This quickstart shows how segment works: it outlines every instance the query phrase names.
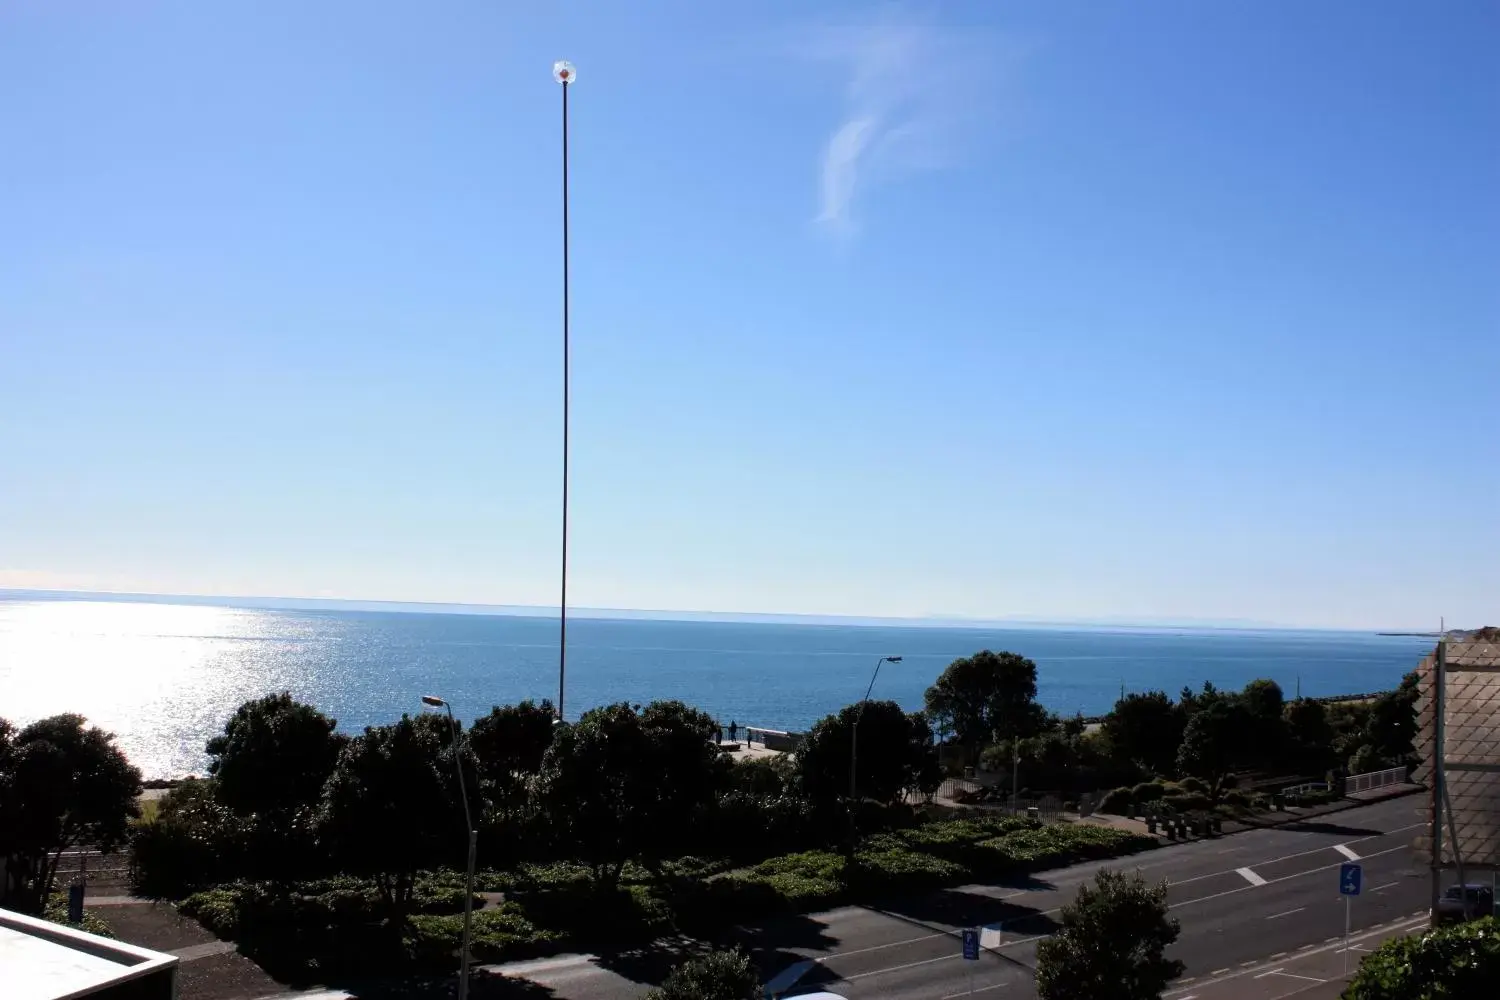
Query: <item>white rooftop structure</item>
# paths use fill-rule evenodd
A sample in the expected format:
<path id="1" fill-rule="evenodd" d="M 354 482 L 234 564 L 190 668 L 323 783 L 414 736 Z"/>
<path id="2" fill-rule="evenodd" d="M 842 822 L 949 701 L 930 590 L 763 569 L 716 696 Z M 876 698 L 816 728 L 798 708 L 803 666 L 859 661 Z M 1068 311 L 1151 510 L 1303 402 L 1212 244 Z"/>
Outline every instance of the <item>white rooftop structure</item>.
<path id="1" fill-rule="evenodd" d="M 0 991 L 6 1000 L 80 1000 L 85 997 L 106 1000 L 114 996 L 163 1000 L 175 1000 L 178 957 L 144 949 L 16 912 L 0 909 Z"/>

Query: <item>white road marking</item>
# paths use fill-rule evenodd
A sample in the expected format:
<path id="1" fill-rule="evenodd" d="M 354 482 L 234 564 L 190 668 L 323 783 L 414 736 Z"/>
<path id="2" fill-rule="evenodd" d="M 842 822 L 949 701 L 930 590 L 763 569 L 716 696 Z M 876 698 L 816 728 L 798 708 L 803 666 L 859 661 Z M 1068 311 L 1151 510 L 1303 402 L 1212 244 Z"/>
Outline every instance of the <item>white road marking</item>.
<path id="1" fill-rule="evenodd" d="M 1274 975 L 1279 973 L 1283 970 L 1280 968 L 1276 968 L 1259 974 L 1253 977 L 1256 979 L 1264 978 L 1267 976 Z M 1182 999 L 1186 1000 L 1186 998 Z"/>
<path id="2" fill-rule="evenodd" d="M 815 960 L 807 959 L 791 964 L 765 983 L 762 989 L 764 994 L 768 996 L 774 996 L 784 992 L 794 986 L 817 964 Z"/>
<path id="3" fill-rule="evenodd" d="M 1290 910 L 1267 916 L 1265 920 L 1271 920 L 1301 912 L 1307 908 L 1304 906 Z"/>
<path id="4" fill-rule="evenodd" d="M 1425 914 L 1417 912 L 1395 932 L 1399 933 L 1404 930 L 1410 930 L 1426 923 L 1427 918 Z M 1198 986 L 1208 986 L 1246 975 L 1248 972 L 1235 972 L 1216 979 L 1212 979 L 1196 984 Z M 1332 950 L 1329 946 L 1325 945 L 1297 955 L 1297 960 L 1317 954 L 1328 952 Z M 1163 996 L 1174 998 L 1174 1000 L 1186 1000 L 1180 994 L 1185 987 L 1179 986 L 1166 992 Z M 1385 932 L 1379 931 L 1365 931 L 1356 936 L 1354 940 L 1364 941 Z M 1273 969 L 1267 969 L 1266 972 L 1278 972 L 1285 966 L 1278 966 Z M 1275 962 L 1266 962 L 1267 966 L 1275 965 Z M 1216 976 L 1229 970 L 1221 970 Z"/>
<path id="5" fill-rule="evenodd" d="M 1230 971 L 1229 966 L 1222 969 L 1215 970 L 1209 975 L 1219 975 Z"/>
<path id="6" fill-rule="evenodd" d="M 1336 844 L 1333 848 L 1351 861 L 1361 861 L 1360 855 L 1358 854 L 1345 844 Z"/>
<path id="7" fill-rule="evenodd" d="M 943 996 L 940 1000 L 954 1000 L 954 998 L 966 996 L 999 988 L 1005 984 L 999 983 L 981 987 L 971 990 L 958 993 L 950 994 Z"/>
<path id="8" fill-rule="evenodd" d="M 1320 983 L 1325 983 L 1327 980 L 1315 977 L 1307 976 L 1278 970 L 1268 974 L 1272 974 Z M 1260 975 L 1254 978 L 1261 978 Z"/>
<path id="9" fill-rule="evenodd" d="M 825 960 L 862 954 L 894 948 L 943 937 L 954 936 L 944 932 L 939 932 L 863 948 L 837 952 L 816 956 L 820 960 Z"/>
<path id="10" fill-rule="evenodd" d="M 1387 883 L 1374 887 L 1369 891 L 1373 892 L 1377 892 L 1386 888 L 1390 888 L 1400 883 L 1394 881 L 1393 882 Z"/>
<path id="11" fill-rule="evenodd" d="M 954 953 L 933 958 L 866 972 L 840 977 L 842 980 L 851 982 L 856 980 L 884 974 L 961 958 L 960 954 Z"/>
<path id="12" fill-rule="evenodd" d="M 1312 849 L 1256 862 L 1260 866 L 1275 864 L 1307 855 L 1318 854 L 1327 849 L 1326 845 Z M 1430 825 L 1426 823 L 1417 823 L 1354 840 L 1349 843 L 1359 843 L 1419 828 L 1425 828 Z M 1218 871 L 1175 881 L 1168 879 L 1169 886 L 1174 887 L 1226 874 L 1226 871 Z M 1160 861 L 1150 862 L 1136 866 L 1142 870 L 1180 861 L 1181 857 L 1175 857 Z M 1085 882 L 1089 876 L 1085 875 Z"/>
<path id="13" fill-rule="evenodd" d="M 1256 873 L 1249 867 L 1236 868 L 1236 873 L 1240 875 L 1244 878 L 1253 886 L 1264 886 L 1268 881 Z"/>

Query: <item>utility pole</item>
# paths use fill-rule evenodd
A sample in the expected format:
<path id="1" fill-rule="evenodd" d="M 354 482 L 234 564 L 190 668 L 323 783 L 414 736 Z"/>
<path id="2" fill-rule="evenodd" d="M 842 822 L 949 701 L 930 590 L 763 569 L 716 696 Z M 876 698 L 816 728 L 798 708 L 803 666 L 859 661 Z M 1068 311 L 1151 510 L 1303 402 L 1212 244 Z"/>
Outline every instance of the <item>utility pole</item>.
<path id="1" fill-rule="evenodd" d="M 557 61 L 552 69 L 554 78 L 562 87 L 562 277 L 563 299 L 562 322 L 563 360 L 562 439 L 562 513 L 561 544 L 560 631 L 557 714 L 558 721 L 564 720 L 567 612 L 569 466 L 570 315 L 569 256 L 568 127 L 568 92 L 577 72 L 569 61 Z"/>
<path id="2" fill-rule="evenodd" d="M 1019 814 L 1019 781 L 1020 737 L 1016 735 L 1013 746 L 1013 780 L 1011 792 L 1012 796 L 1013 812 Z"/>

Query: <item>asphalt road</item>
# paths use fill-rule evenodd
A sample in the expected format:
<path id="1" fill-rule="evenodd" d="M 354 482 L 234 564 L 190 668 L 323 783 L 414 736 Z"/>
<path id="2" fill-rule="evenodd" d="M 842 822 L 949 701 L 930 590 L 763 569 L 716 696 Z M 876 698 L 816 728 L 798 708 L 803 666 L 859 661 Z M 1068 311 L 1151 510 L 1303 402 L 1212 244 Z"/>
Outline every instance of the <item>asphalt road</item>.
<path id="1" fill-rule="evenodd" d="M 1187 970 L 1168 995 L 1175 1000 L 1237 996 L 1283 997 L 1315 985 L 1342 964 L 1345 905 L 1337 886 L 1340 864 L 1356 857 L 1364 867 L 1364 893 L 1350 905 L 1350 926 L 1358 941 L 1374 942 L 1426 910 L 1428 895 L 1425 871 L 1414 865 L 1409 844 L 1418 827 L 1417 798 L 1408 796 L 1281 827 L 1168 847 L 1107 865 L 1169 882 L 1169 904 L 1182 929 L 1170 954 L 1184 962 Z M 1010 997 L 1033 997 L 1036 941 L 1055 929 L 1058 912 L 1101 865 L 1093 863 L 1042 874 L 1013 884 L 961 887 L 879 907 L 852 907 L 743 927 L 739 939 L 759 959 L 768 979 L 800 963 L 811 963 L 790 993 L 825 989 L 855 1000 L 878 997 L 941 1000 L 993 992 Z M 624 1000 L 645 990 L 628 965 L 580 955 L 503 968 L 573 1000 Z M 987 927 L 979 961 L 962 960 L 959 933 L 964 926 Z"/>

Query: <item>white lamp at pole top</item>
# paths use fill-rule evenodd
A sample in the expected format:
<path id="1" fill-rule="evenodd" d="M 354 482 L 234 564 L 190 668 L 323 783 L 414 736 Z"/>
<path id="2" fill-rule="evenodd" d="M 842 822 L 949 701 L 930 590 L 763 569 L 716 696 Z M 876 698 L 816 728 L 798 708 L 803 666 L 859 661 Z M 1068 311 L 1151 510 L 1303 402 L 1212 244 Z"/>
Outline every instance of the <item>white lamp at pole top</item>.
<path id="1" fill-rule="evenodd" d="M 553 68 L 553 76 L 555 81 L 566 86 L 576 81 L 576 70 L 572 63 L 565 60 L 561 60 L 554 63 Z"/>

